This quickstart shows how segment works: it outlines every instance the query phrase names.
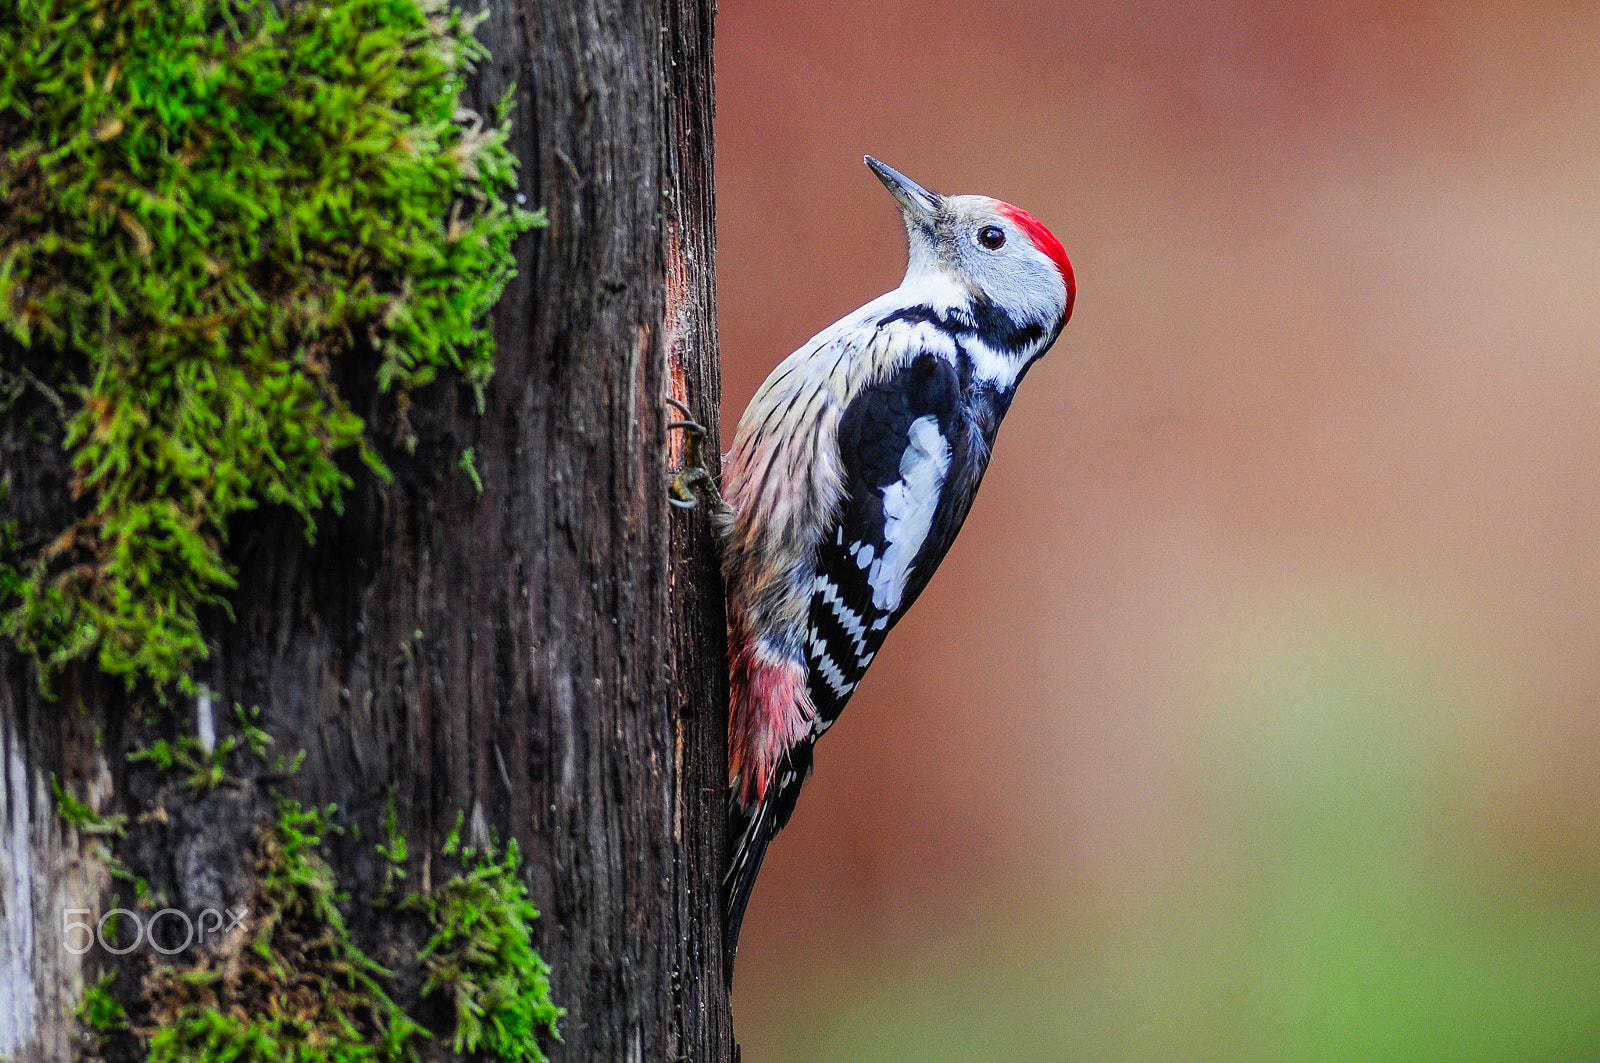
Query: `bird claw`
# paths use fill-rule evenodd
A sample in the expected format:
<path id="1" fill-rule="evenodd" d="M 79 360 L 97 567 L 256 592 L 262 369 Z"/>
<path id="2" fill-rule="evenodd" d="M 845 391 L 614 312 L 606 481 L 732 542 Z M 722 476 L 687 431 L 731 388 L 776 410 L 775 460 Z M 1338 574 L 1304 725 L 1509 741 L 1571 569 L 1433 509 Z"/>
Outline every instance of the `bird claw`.
<path id="1" fill-rule="evenodd" d="M 694 488 L 709 481 L 709 477 L 700 469 L 685 469 L 679 471 L 673 478 L 670 491 L 669 504 L 679 509 L 690 510 L 697 508 L 698 498 Z"/>
<path id="2" fill-rule="evenodd" d="M 696 509 L 703 494 L 708 493 L 714 503 L 721 503 L 721 498 L 714 480 L 704 460 L 703 443 L 708 433 L 705 426 L 693 420 L 689 408 L 683 403 L 670 396 L 663 396 L 663 400 L 681 414 L 684 419 L 668 422 L 667 430 L 682 430 L 685 434 L 685 465 L 673 476 L 668 501 L 674 507 L 687 510 Z"/>

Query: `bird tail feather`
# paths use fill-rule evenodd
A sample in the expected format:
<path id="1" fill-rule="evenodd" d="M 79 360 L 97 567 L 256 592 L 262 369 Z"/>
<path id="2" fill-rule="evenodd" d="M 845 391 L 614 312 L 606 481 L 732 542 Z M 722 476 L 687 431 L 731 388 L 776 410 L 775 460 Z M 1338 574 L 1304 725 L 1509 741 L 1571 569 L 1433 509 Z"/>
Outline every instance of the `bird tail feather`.
<path id="1" fill-rule="evenodd" d="M 730 794 L 729 821 L 729 836 L 735 841 L 729 867 L 723 881 L 724 907 L 726 915 L 726 931 L 724 957 L 726 979 L 731 986 L 734 964 L 743 917 L 769 843 L 774 833 L 773 816 L 776 793 L 774 787 L 751 807 L 741 809 L 736 796 Z"/>

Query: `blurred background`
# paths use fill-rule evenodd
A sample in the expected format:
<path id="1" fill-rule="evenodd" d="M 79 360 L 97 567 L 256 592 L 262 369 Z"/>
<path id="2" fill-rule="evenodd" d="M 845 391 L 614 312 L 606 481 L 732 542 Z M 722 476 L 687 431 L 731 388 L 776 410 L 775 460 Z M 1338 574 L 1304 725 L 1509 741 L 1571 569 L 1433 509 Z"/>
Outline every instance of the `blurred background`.
<path id="1" fill-rule="evenodd" d="M 967 529 L 827 740 L 794 822 L 773 846 L 746 920 L 734 1006 L 748 1063 L 986 1062 L 1600 1061 L 1600 6 L 1590 3 L 1045 2 L 839 3 L 722 0 L 717 30 L 719 258 L 726 434 L 769 369 L 821 327 L 899 282 L 905 239 L 892 202 L 860 161 L 868 151 L 937 191 L 990 193 L 1036 213 L 1066 244 L 1080 284 L 1074 320 L 1019 393 Z"/>

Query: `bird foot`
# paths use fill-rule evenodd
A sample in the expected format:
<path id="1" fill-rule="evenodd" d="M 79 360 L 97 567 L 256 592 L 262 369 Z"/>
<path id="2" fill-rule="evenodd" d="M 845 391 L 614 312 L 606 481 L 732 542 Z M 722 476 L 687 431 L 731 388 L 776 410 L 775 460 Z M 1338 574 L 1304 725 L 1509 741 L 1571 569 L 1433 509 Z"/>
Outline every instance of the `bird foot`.
<path id="1" fill-rule="evenodd" d="M 682 430 L 685 434 L 685 465 L 673 476 L 668 500 L 671 505 L 683 509 L 694 509 L 701 500 L 709 499 L 714 509 L 724 505 L 715 480 L 705 462 L 703 448 L 708 429 L 693 419 L 687 406 L 670 396 L 663 396 L 664 401 L 682 415 L 682 419 L 669 422 L 667 430 Z"/>

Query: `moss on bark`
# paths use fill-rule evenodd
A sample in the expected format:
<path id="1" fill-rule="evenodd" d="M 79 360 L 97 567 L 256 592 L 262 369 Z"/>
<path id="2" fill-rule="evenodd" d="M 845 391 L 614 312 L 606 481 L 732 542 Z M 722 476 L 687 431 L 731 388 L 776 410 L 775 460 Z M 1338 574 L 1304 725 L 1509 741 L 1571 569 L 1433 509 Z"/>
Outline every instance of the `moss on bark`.
<path id="1" fill-rule="evenodd" d="M 480 392 L 493 371 L 493 341 L 483 320 L 513 273 L 511 241 L 540 217 L 504 201 L 516 178 L 501 115 L 491 123 L 461 105 L 464 78 L 485 54 L 462 15 L 434 0 L 0 0 L 0 325 L 4 378 L 46 390 L 64 418 L 78 519 L 11 565 L 1 630 L 37 660 L 41 684 L 67 661 L 88 660 L 127 682 L 192 690 L 191 666 L 207 654 L 197 610 L 225 600 L 236 575 L 223 553 L 231 517 L 263 503 L 291 506 L 305 518 L 308 536 L 319 507 L 338 504 L 351 479 L 335 458 L 351 447 L 379 474 L 384 468 L 336 380 L 367 372 L 398 397 L 402 438 L 410 392 L 446 371 Z"/>

